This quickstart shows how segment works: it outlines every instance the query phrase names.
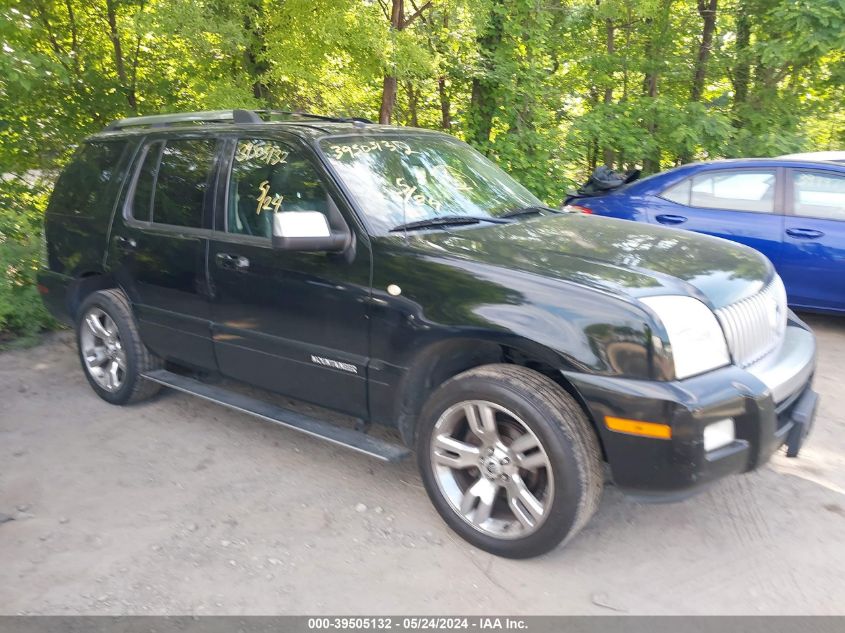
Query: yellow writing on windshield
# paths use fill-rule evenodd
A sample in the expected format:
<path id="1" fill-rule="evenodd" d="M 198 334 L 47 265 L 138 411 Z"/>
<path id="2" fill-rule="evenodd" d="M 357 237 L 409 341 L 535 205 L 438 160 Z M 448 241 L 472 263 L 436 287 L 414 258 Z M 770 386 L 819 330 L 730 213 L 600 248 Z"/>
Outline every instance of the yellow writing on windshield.
<path id="1" fill-rule="evenodd" d="M 409 185 L 405 179 L 400 177 L 395 180 L 395 184 L 398 189 L 401 196 L 405 202 L 412 201 L 421 205 L 426 205 L 434 209 L 439 212 L 442 207 L 442 203 L 429 196 L 419 193 L 417 187 Z"/>
<path id="2" fill-rule="evenodd" d="M 364 143 L 359 143 L 348 145 L 336 145 L 331 148 L 334 154 L 334 158 L 339 160 L 346 156 L 353 158 L 376 151 L 386 150 L 406 155 L 410 155 L 414 153 L 409 145 L 403 141 L 381 140 L 376 140 Z"/>

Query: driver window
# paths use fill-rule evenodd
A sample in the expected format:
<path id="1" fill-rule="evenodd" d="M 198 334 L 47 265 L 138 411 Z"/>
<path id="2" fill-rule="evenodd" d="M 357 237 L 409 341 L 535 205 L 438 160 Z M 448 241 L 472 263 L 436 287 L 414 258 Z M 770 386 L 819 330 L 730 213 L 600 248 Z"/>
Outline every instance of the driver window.
<path id="1" fill-rule="evenodd" d="M 275 212 L 308 211 L 318 211 L 327 215 L 329 208 L 328 195 L 317 172 L 309 161 L 296 150 L 276 141 L 263 139 L 240 139 L 237 143 L 229 186 L 226 230 L 230 233 L 268 238 L 272 236 L 272 217 Z"/>

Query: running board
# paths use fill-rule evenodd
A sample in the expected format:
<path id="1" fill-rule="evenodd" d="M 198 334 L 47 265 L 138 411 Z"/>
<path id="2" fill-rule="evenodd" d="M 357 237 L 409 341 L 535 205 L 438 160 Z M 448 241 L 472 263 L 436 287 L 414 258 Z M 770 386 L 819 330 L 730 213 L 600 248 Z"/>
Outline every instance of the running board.
<path id="1" fill-rule="evenodd" d="M 282 408 L 242 394 L 211 385 L 163 369 L 143 373 L 144 378 L 163 385 L 274 423 L 389 462 L 399 462 L 409 455 L 410 451 L 402 445 L 393 443 L 370 436 L 362 432 L 334 425 L 298 412 Z"/>

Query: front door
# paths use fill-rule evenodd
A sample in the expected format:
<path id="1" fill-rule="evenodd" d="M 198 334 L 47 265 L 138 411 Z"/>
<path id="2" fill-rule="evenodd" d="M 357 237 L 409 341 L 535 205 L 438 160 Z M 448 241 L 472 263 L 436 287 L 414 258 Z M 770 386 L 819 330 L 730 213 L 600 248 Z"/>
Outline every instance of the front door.
<path id="1" fill-rule="evenodd" d="M 216 369 L 211 336 L 211 322 L 206 269 L 206 251 L 211 230 L 211 206 L 217 148 L 214 138 L 149 139 L 141 148 L 121 213 L 116 214 L 109 247 L 108 264 L 133 305 L 142 339 L 149 348 L 160 357 L 203 369 Z"/>
<path id="2" fill-rule="evenodd" d="M 788 212 L 785 217 L 784 238 L 783 274 L 791 304 L 800 307 L 828 310 L 845 310 L 845 175 L 840 171 L 816 169 L 791 169 L 787 187 Z"/>
<path id="3" fill-rule="evenodd" d="M 213 295 L 214 341 L 219 367 L 223 374 L 274 391 L 357 416 L 367 417 L 366 377 L 368 358 L 367 308 L 370 291 L 370 244 L 352 216 L 343 214 L 334 203 L 340 197 L 331 189 L 321 165 L 310 158 L 310 151 L 294 144 L 267 138 L 244 137 L 230 140 L 228 178 L 221 178 L 221 209 L 208 255 Z M 326 214 L 332 227 L 345 221 L 356 235 L 354 249 L 344 254 L 282 251 L 271 247 L 272 215 L 281 211 L 318 211 Z"/>

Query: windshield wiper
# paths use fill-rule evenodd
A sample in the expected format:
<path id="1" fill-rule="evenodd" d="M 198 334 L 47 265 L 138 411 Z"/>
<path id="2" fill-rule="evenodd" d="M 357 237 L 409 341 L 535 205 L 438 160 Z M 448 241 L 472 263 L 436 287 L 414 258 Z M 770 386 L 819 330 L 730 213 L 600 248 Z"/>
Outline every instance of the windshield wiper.
<path id="1" fill-rule="evenodd" d="M 546 212 L 557 214 L 562 212 L 551 208 L 543 206 L 525 206 L 527 207 L 518 208 L 507 212 L 497 217 L 500 218 L 511 218 L 530 215 L 542 214 Z"/>
<path id="2" fill-rule="evenodd" d="M 476 224 L 483 222 L 487 222 L 499 224 L 509 223 L 503 219 L 491 217 L 460 215 L 454 215 L 452 216 L 437 216 L 421 220 L 406 223 L 398 225 L 390 229 L 390 232 L 395 232 L 439 227 Z"/>

